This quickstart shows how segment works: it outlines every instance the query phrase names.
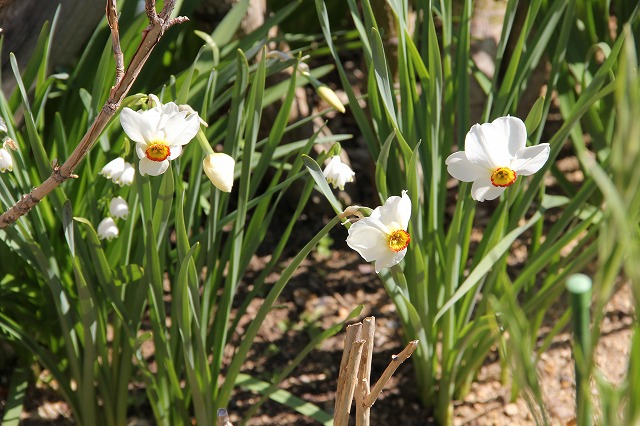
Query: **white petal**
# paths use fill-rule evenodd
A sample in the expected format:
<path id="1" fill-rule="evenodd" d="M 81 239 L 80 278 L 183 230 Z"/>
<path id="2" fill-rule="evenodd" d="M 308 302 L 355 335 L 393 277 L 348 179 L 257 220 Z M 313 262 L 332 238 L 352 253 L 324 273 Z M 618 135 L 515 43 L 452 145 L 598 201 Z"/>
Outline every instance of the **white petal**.
<path id="1" fill-rule="evenodd" d="M 346 241 L 348 246 L 359 253 L 366 261 L 373 261 L 384 256 L 391 251 L 388 247 L 388 233 L 384 232 L 384 226 L 376 219 L 370 218 L 364 218 L 355 223 L 349 228 L 347 240 Z"/>
<path id="2" fill-rule="evenodd" d="M 498 187 L 494 186 L 491 182 L 490 177 L 481 177 L 473 183 L 471 191 L 472 198 L 478 201 L 492 200 L 500 196 L 504 192 L 505 188 L 503 187 Z"/>
<path id="3" fill-rule="evenodd" d="M 404 190 L 401 197 L 397 196 L 393 196 L 388 198 L 384 205 L 377 208 L 372 212 L 371 217 L 374 218 L 378 218 L 385 226 L 391 230 L 401 229 L 406 230 L 410 219 L 412 203 L 405 190 Z"/>
<path id="4" fill-rule="evenodd" d="M 186 111 L 174 115 L 168 119 L 164 128 L 167 142 L 171 146 L 184 145 L 190 142 L 197 134 L 200 128 L 200 122 L 197 114 L 193 114 L 186 118 L 183 117 L 187 114 Z"/>
<path id="5" fill-rule="evenodd" d="M 160 162 L 153 161 L 146 158 L 141 158 L 139 164 L 139 170 L 141 175 L 143 176 L 146 174 L 153 176 L 157 176 L 164 173 L 168 169 L 169 165 L 169 161 L 165 160 Z"/>
<path id="6" fill-rule="evenodd" d="M 489 139 L 495 137 L 490 124 L 483 124 L 485 125 L 475 124 L 467 134 L 465 140 L 465 155 L 469 161 L 485 168 L 494 169 L 498 167 L 499 161 L 502 157 L 497 152 L 495 140 Z M 490 134 L 488 136 L 485 131 Z"/>
<path id="7" fill-rule="evenodd" d="M 465 182 L 470 182 L 475 180 L 482 176 L 490 175 L 490 170 L 484 167 L 474 163 L 472 163 L 468 160 L 464 151 L 460 151 L 450 155 L 445 161 L 449 174 L 456 179 Z"/>
<path id="8" fill-rule="evenodd" d="M 405 249 L 398 252 L 396 252 L 389 250 L 385 255 L 378 258 L 375 263 L 375 267 L 376 273 L 379 273 L 382 269 L 390 267 L 395 265 L 399 263 L 406 255 L 407 249 Z"/>
<path id="9" fill-rule="evenodd" d="M 146 153 L 147 145 L 144 143 L 136 143 L 135 150 L 136 148 L 136 155 L 137 153 L 139 159 L 147 158 L 146 157 Z"/>
<path id="10" fill-rule="evenodd" d="M 144 113 L 138 113 L 128 108 L 123 108 L 120 115 L 120 121 L 123 128 L 128 137 L 134 142 L 143 143 L 149 142 L 152 138 L 154 128 L 153 123 L 150 123 L 150 115 L 144 115 Z"/>
<path id="11" fill-rule="evenodd" d="M 179 107 L 176 103 L 172 102 L 169 102 L 161 106 L 161 109 L 162 115 L 169 116 L 180 113 Z"/>
<path id="12" fill-rule="evenodd" d="M 221 153 L 214 153 L 208 155 L 203 161 L 203 168 L 206 175 L 218 189 L 224 192 L 231 192 L 234 179 L 234 174 L 235 160 L 227 154 Z"/>
<path id="13" fill-rule="evenodd" d="M 170 154 L 168 158 L 166 159 L 170 160 L 173 160 L 178 157 L 181 153 L 183 148 L 181 145 L 170 146 Z"/>
<path id="14" fill-rule="evenodd" d="M 507 116 L 505 117 L 500 117 L 496 119 L 491 123 L 495 130 L 506 138 L 507 142 L 507 147 L 508 153 L 511 158 L 515 158 L 518 151 L 526 146 L 527 133 L 525 123 L 517 117 Z"/>
<path id="15" fill-rule="evenodd" d="M 129 212 L 128 204 L 122 197 L 118 196 L 111 199 L 109 209 L 111 215 L 118 218 L 126 218 Z"/>
<path id="16" fill-rule="evenodd" d="M 511 167 L 517 174 L 517 175 L 528 176 L 533 174 L 540 170 L 548 160 L 550 153 L 550 144 L 545 143 L 530 147 L 525 147 L 519 150 L 516 155 L 517 159 L 513 160 Z"/>

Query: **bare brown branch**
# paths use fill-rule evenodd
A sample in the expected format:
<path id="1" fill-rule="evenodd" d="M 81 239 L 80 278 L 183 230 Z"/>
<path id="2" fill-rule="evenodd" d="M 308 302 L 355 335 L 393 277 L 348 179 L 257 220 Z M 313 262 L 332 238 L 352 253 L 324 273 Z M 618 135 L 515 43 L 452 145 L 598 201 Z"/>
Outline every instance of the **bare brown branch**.
<path id="1" fill-rule="evenodd" d="M 418 339 L 408 343 L 407 345 L 400 354 L 392 356 L 392 359 L 380 378 L 376 383 L 371 391 L 364 400 L 364 404 L 370 408 L 374 403 L 391 377 L 399 366 L 407 359 L 411 356 L 417 347 L 418 343 Z"/>
<path id="2" fill-rule="evenodd" d="M 155 0 L 146 0 L 146 9 L 150 24 L 143 33 L 141 42 L 128 67 L 123 73 L 119 73 L 120 60 L 123 62 L 119 41 L 119 32 L 115 0 L 107 0 L 106 13 L 107 20 L 111 29 L 116 61 L 116 81 L 110 92 L 110 96 L 89 129 L 70 156 L 60 167 L 54 168 L 50 177 L 28 194 L 24 196 L 13 206 L 0 216 L 0 229 L 13 223 L 32 209 L 46 196 L 58 186 L 68 179 L 74 177 L 73 171 L 84 158 L 117 110 L 130 89 L 148 58 L 151 52 L 167 29 L 174 24 L 184 22 L 188 18 L 181 18 L 169 19 L 175 5 L 175 0 L 167 0 L 159 18 L 155 10 Z"/>
<path id="3" fill-rule="evenodd" d="M 115 86 L 117 86 L 122 79 L 124 72 L 124 62 L 123 55 L 120 44 L 116 0 L 107 0 L 106 13 L 108 24 L 111 30 L 113 48 L 115 60 L 116 68 Z"/>
<path id="4" fill-rule="evenodd" d="M 150 23 L 151 24 L 155 23 L 158 19 L 155 0 L 146 0 L 145 3 L 145 10 Z"/>

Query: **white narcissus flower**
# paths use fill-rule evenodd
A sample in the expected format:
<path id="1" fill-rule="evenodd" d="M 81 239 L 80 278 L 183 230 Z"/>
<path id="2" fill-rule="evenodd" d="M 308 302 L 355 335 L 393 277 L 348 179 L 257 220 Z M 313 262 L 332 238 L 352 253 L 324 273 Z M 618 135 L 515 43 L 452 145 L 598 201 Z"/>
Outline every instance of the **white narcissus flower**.
<path id="1" fill-rule="evenodd" d="M 383 269 L 396 265 L 404 258 L 410 240 L 410 236 L 407 230 L 411 212 L 411 201 L 406 191 L 402 191 L 402 196 L 393 196 L 388 198 L 384 205 L 376 208 L 369 217 L 362 218 L 356 222 L 348 229 L 347 245 L 359 253 L 368 262 L 375 261 L 375 269 L 376 273 Z"/>
<path id="2" fill-rule="evenodd" d="M 127 202 L 121 197 L 119 196 L 111 199 L 109 207 L 110 215 L 119 218 L 124 219 L 128 216 L 129 210 Z"/>
<path id="3" fill-rule="evenodd" d="M 102 220 L 98 226 L 97 231 L 98 235 L 100 239 L 105 239 L 110 240 L 117 237 L 119 233 L 119 231 L 116 225 L 114 220 L 110 217 L 106 217 L 106 218 Z"/>
<path id="4" fill-rule="evenodd" d="M 0 172 L 12 171 L 13 167 L 13 160 L 8 150 L 3 147 L 4 148 L 0 148 Z"/>
<path id="5" fill-rule="evenodd" d="M 224 192 L 231 192 L 233 186 L 235 161 L 231 156 L 223 153 L 214 153 L 206 156 L 203 162 L 203 168 L 206 175 L 218 189 Z"/>
<path id="6" fill-rule="evenodd" d="M 342 163 L 340 156 L 335 156 L 333 156 L 325 168 L 323 173 L 327 181 L 328 182 L 333 185 L 334 189 L 338 188 L 343 191 L 345 183 L 354 181 L 355 172 L 346 164 Z"/>
<path id="7" fill-rule="evenodd" d="M 175 103 L 171 102 L 161 106 L 157 106 L 148 110 L 136 112 L 128 108 L 123 109 L 120 116 L 121 124 L 125 132 L 132 141 L 136 142 L 136 151 L 140 161 L 140 175 L 148 174 L 156 177 L 168 169 L 170 160 L 174 160 L 181 154 L 183 147 L 195 137 L 200 127 L 198 113 L 188 115 L 188 111 L 180 111 Z"/>
<path id="8" fill-rule="evenodd" d="M 508 116 L 498 118 L 491 123 L 479 124 L 474 125 L 467 134 L 465 140 L 465 150 L 451 154 L 446 160 L 448 171 L 454 178 L 466 182 L 473 182 L 471 190 L 472 197 L 477 201 L 492 200 L 500 196 L 506 188 L 514 183 L 519 175 L 526 176 L 532 175 L 543 167 L 549 157 L 550 151 L 550 144 L 544 143 L 530 147 L 526 147 L 527 134 L 525 125 L 519 118 Z"/>

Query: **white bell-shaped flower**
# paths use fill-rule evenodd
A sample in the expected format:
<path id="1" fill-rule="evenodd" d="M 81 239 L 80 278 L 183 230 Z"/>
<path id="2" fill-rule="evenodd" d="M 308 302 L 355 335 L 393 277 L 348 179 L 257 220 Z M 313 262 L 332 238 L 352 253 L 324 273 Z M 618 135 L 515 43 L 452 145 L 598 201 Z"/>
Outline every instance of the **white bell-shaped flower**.
<path id="1" fill-rule="evenodd" d="M 340 156 L 333 156 L 325 168 L 323 173 L 328 183 L 332 184 L 334 188 L 339 188 L 340 190 L 344 190 L 344 186 L 347 182 L 351 182 L 354 180 L 355 172 L 346 164 L 341 161 Z"/>
<path id="2" fill-rule="evenodd" d="M 113 198 L 112 198 L 110 202 L 109 209 L 111 216 L 119 218 L 124 219 L 128 216 L 129 210 L 127 202 L 122 197 L 118 196 Z"/>
<path id="3" fill-rule="evenodd" d="M 97 231 L 98 235 L 100 239 L 105 239 L 110 240 L 117 237 L 119 233 L 119 231 L 115 223 L 114 219 L 110 217 L 106 217 L 106 218 L 102 220 L 98 226 Z"/>
<path id="4" fill-rule="evenodd" d="M 4 148 L 0 148 L 0 172 L 4 173 L 4 172 L 13 170 L 13 160 L 8 150 Z"/>

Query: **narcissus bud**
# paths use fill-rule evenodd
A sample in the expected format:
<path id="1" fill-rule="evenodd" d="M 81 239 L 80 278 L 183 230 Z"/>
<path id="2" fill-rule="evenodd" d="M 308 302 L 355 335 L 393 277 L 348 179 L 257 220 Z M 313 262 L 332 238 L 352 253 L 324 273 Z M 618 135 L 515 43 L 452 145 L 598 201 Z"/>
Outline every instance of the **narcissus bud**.
<path id="1" fill-rule="evenodd" d="M 234 172 L 235 160 L 227 154 L 221 153 L 215 153 L 207 155 L 203 161 L 203 168 L 206 175 L 218 189 L 224 192 L 231 192 L 234 179 Z"/>
<path id="2" fill-rule="evenodd" d="M 345 107 L 342 103 L 338 97 L 335 92 L 325 85 L 321 85 L 316 88 L 317 93 L 320 97 L 322 99 L 328 104 L 340 112 L 345 114 Z"/>

